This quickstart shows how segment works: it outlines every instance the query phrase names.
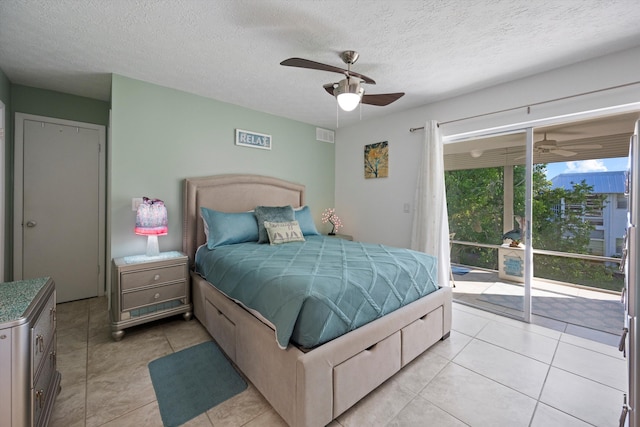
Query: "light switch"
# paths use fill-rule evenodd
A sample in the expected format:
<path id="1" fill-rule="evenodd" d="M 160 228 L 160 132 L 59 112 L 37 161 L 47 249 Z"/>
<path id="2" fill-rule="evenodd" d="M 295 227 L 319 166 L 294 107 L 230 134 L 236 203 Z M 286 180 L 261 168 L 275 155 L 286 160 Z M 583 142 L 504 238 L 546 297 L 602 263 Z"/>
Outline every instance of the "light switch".
<path id="1" fill-rule="evenodd" d="M 133 211 L 137 211 L 139 205 L 142 204 L 143 199 L 141 198 L 132 198 L 132 209 Z"/>

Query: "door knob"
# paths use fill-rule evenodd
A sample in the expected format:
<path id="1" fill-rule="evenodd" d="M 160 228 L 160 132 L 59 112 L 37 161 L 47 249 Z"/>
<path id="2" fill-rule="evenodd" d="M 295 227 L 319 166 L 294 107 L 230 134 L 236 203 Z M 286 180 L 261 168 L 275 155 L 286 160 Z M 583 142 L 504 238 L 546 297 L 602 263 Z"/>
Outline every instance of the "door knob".
<path id="1" fill-rule="evenodd" d="M 31 228 L 36 226 L 38 222 L 31 220 L 26 223 L 27 227 L 30 227 Z"/>

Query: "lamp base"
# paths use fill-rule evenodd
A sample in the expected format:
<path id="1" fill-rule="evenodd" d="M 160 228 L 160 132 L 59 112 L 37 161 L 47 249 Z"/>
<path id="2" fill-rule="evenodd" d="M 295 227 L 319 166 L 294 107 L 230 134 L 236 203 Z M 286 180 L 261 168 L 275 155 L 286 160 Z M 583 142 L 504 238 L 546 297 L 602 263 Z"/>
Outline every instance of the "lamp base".
<path id="1" fill-rule="evenodd" d="M 156 235 L 150 235 L 148 236 L 147 245 L 146 256 L 151 257 L 159 256 L 159 249 L 158 236 Z"/>

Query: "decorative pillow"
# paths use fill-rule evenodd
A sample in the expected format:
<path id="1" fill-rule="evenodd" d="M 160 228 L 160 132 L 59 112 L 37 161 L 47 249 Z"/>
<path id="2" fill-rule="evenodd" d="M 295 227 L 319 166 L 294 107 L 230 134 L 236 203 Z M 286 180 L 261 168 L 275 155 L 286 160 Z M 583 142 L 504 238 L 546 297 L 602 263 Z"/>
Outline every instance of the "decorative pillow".
<path id="1" fill-rule="evenodd" d="M 265 221 L 264 226 L 267 232 L 270 244 L 275 245 L 292 242 L 300 242 L 305 241 L 301 230 L 298 221 L 280 222 L 273 222 Z"/>
<path id="2" fill-rule="evenodd" d="M 258 241 L 258 225 L 253 212 L 227 213 L 217 211 L 203 207 L 201 207 L 201 216 L 203 219 L 205 231 L 207 238 L 207 247 L 210 249 L 220 246 L 238 243 L 250 242 L 254 242 Z"/>
<path id="3" fill-rule="evenodd" d="M 270 241 L 266 230 L 264 226 L 264 221 L 275 222 L 283 222 L 294 221 L 295 219 L 294 211 L 291 205 L 286 206 L 277 207 L 267 206 L 256 206 L 254 213 L 258 226 L 258 243 L 266 243 Z"/>
<path id="4" fill-rule="evenodd" d="M 300 208 L 294 209 L 295 219 L 298 222 L 303 235 L 319 235 L 320 233 L 318 232 L 309 207 L 305 205 L 305 206 Z"/>

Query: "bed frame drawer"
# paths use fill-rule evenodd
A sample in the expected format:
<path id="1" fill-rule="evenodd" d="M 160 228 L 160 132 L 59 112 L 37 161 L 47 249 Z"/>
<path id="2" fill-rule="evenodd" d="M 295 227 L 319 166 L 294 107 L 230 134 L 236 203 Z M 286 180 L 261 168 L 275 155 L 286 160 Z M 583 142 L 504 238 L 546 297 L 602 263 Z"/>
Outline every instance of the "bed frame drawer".
<path id="1" fill-rule="evenodd" d="M 359 353 L 333 368 L 333 383 L 334 403 L 333 414 L 335 418 L 401 369 L 401 339 L 400 330 L 369 348 Z"/>
<path id="2" fill-rule="evenodd" d="M 208 330 L 216 330 L 215 339 L 216 341 L 227 355 L 230 358 L 235 361 L 236 357 L 236 348 L 235 344 L 236 340 L 235 333 L 235 324 L 219 309 L 212 302 L 205 298 L 206 306 L 206 326 Z"/>
<path id="3" fill-rule="evenodd" d="M 441 306 L 416 320 L 402 329 L 401 328 L 402 340 L 402 365 L 403 367 L 443 337 L 443 309 Z"/>

